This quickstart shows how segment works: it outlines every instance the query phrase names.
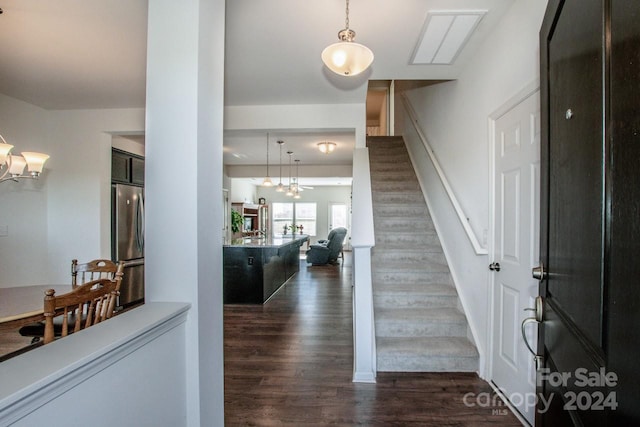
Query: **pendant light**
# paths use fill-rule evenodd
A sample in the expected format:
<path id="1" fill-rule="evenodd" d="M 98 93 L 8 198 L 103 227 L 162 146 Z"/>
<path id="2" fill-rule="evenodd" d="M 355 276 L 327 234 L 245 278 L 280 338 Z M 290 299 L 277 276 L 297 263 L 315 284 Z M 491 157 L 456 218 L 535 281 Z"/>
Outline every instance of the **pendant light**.
<path id="1" fill-rule="evenodd" d="M 263 187 L 272 187 L 273 185 L 269 175 L 269 133 L 267 133 L 267 141 L 266 158 L 267 162 L 266 169 L 266 175 L 264 180 L 262 184 Z"/>
<path id="2" fill-rule="evenodd" d="M 353 41 L 356 34 L 353 30 L 349 29 L 349 0 L 346 0 L 346 12 L 345 29 L 339 31 L 338 36 L 340 42 L 333 44 L 324 49 L 321 56 L 324 63 L 330 70 L 340 75 L 347 76 L 355 76 L 366 70 L 373 62 L 374 56 L 371 50 L 367 47 Z"/>
<path id="3" fill-rule="evenodd" d="M 301 197 L 299 189 L 299 168 L 298 170 L 300 160 L 298 159 L 295 160 L 296 164 L 296 181 L 295 188 L 293 196 L 294 199 L 300 199 Z"/>
<path id="4" fill-rule="evenodd" d="M 292 156 L 293 152 L 291 151 L 286 152 L 289 156 L 289 179 L 286 194 L 288 196 L 293 196 L 294 194 L 292 184 L 291 173 L 292 163 L 291 165 L 292 160 Z"/>
<path id="5" fill-rule="evenodd" d="M 278 140 L 277 142 L 279 146 L 279 172 L 280 177 L 279 179 L 279 183 L 276 188 L 277 193 L 278 192 L 284 192 L 285 190 L 284 186 L 282 182 L 282 146 L 285 142 L 281 140 Z"/>

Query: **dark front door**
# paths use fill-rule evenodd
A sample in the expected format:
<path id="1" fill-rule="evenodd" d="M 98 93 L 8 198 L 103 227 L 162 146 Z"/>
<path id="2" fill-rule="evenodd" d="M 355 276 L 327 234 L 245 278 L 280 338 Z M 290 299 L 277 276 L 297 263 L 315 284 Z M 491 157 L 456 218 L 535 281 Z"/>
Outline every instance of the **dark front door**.
<path id="1" fill-rule="evenodd" d="M 631 367 L 630 358 L 639 361 L 637 328 L 640 317 L 639 267 L 629 267 L 625 264 L 638 265 L 639 218 L 640 154 L 639 98 L 640 36 L 640 3 L 636 0 L 550 0 L 541 32 L 541 109 L 542 113 L 541 260 L 546 274 L 539 289 L 544 301 L 544 318 L 539 337 L 538 353 L 543 355 L 543 364 L 538 373 L 538 390 L 540 394 L 536 424 L 547 426 L 588 425 L 616 425 L 615 420 L 637 423 L 640 402 L 631 400 L 638 396 L 638 367 Z"/>

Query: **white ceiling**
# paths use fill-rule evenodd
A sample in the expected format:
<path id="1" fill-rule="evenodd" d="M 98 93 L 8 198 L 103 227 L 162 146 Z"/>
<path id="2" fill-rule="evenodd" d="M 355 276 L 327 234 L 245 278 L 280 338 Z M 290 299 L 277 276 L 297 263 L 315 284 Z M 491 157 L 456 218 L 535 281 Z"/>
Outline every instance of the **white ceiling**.
<path id="1" fill-rule="evenodd" d="M 226 3 L 225 105 L 247 105 L 363 103 L 367 80 L 454 80 L 482 41 L 515 0 L 350 0 L 350 28 L 357 32 L 356 41 L 370 47 L 375 55 L 374 64 L 364 75 L 349 78 L 336 75 L 326 69 L 319 58 L 325 46 L 337 41 L 337 33 L 345 24 L 345 0 L 302 1 L 298 0 L 233 0 Z M 145 107 L 147 0 L 1 0 L 0 6 L 5 11 L 0 17 L 0 93 L 49 109 Z M 409 65 L 422 31 L 429 10 L 475 10 L 488 11 L 452 65 Z M 327 132 L 317 129 L 302 133 L 271 129 L 273 140 L 282 139 L 306 162 L 316 164 L 326 161 L 343 162 L 348 160 L 355 140 L 348 132 Z M 266 130 L 260 134 L 239 131 L 225 135 L 225 162 L 250 164 L 263 163 L 254 147 L 266 138 Z M 338 142 L 338 151 L 324 158 L 314 151 L 314 144 L 326 139 Z M 231 156 L 233 152 L 248 155 L 244 159 Z"/>

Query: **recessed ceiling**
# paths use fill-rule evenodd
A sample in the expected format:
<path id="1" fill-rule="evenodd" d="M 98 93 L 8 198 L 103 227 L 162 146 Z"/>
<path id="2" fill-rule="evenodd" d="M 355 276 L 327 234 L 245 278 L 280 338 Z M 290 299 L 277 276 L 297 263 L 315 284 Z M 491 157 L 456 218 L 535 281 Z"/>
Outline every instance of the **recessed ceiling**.
<path id="1" fill-rule="evenodd" d="M 299 159 L 303 165 L 321 165 L 326 164 L 351 165 L 353 153 L 355 146 L 355 136 L 354 131 L 344 130 L 278 130 L 270 129 L 269 134 L 269 153 L 271 166 L 279 164 L 280 148 L 276 141 L 283 140 L 282 151 L 282 160 L 285 165 L 288 161 L 287 151 L 293 151 L 292 160 Z M 239 131 L 224 131 L 224 148 L 223 161 L 225 165 L 266 165 L 267 130 L 241 130 Z M 319 151 L 317 144 L 323 141 L 330 141 L 336 143 L 336 150 L 330 154 L 324 154 Z"/>

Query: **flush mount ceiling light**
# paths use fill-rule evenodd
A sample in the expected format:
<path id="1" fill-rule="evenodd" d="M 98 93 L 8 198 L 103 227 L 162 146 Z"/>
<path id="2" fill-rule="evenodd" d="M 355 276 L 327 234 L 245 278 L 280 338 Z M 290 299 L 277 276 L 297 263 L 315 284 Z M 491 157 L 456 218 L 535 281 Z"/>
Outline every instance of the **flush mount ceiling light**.
<path id="1" fill-rule="evenodd" d="M 269 133 L 267 133 L 267 143 L 266 158 L 267 162 L 266 169 L 266 175 L 264 180 L 262 184 L 263 187 L 272 187 L 273 185 L 269 175 Z"/>
<path id="2" fill-rule="evenodd" d="M 347 76 L 355 76 L 366 70 L 373 62 L 374 56 L 371 50 L 367 47 L 353 41 L 356 34 L 353 30 L 349 29 L 349 0 L 346 0 L 346 12 L 345 29 L 339 31 L 338 36 L 340 42 L 333 44 L 324 49 L 321 56 L 324 63 L 330 70 L 340 75 Z"/>
<path id="3" fill-rule="evenodd" d="M 30 178 L 37 179 L 43 169 L 44 164 L 50 155 L 34 152 L 22 152 L 20 155 L 10 153 L 14 146 L 10 144 L 0 135 L 0 182 L 13 181 L 17 181 L 23 178 Z M 24 174 L 25 165 L 29 174 Z"/>
<path id="4" fill-rule="evenodd" d="M 325 154 L 329 154 L 333 152 L 334 151 L 336 147 L 336 143 L 332 142 L 324 141 L 326 142 L 321 142 L 317 144 L 319 151 Z"/>
<path id="5" fill-rule="evenodd" d="M 412 56 L 411 64 L 417 65 L 426 64 L 441 64 L 445 65 L 452 64 L 468 41 L 471 35 L 487 11 L 483 10 L 462 10 L 460 11 L 429 11 L 426 18 L 422 33 Z"/>

